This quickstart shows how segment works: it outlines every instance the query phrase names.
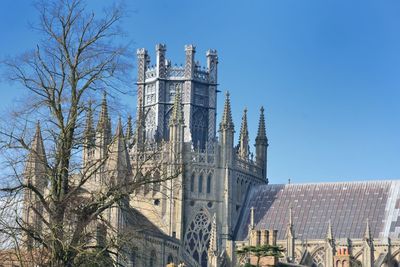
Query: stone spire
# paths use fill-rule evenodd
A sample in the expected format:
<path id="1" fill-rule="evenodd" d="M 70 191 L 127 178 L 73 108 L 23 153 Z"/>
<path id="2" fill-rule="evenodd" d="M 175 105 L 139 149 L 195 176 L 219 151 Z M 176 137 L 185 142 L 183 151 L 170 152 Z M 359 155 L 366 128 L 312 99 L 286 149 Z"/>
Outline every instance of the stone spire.
<path id="1" fill-rule="evenodd" d="M 247 119 L 247 108 L 245 108 L 243 113 L 241 126 L 239 140 L 239 148 L 238 153 L 240 157 L 247 159 L 249 155 L 249 137 Z"/>
<path id="2" fill-rule="evenodd" d="M 24 182 L 27 184 L 32 184 L 39 193 L 43 195 L 47 183 L 47 179 L 46 175 L 47 171 L 47 162 L 44 145 L 39 122 L 36 124 L 36 132 L 30 147 L 30 151 L 27 158 L 24 175 Z M 40 232 L 42 228 L 42 218 L 43 206 L 36 193 L 34 195 L 30 189 L 25 188 L 24 191 L 23 220 L 27 227 L 34 229 L 36 231 Z M 27 246 L 31 247 L 35 241 L 29 235 L 23 234 L 22 238 Z"/>
<path id="3" fill-rule="evenodd" d="M 130 163 L 129 157 L 122 126 L 121 118 L 119 118 L 114 138 L 110 146 L 110 150 L 109 157 L 107 161 L 107 170 L 111 173 L 110 178 L 113 179 L 112 182 L 120 182 L 127 177 L 131 168 Z"/>
<path id="4" fill-rule="evenodd" d="M 372 236 L 370 227 L 368 218 L 366 222 L 366 227 L 364 236 L 364 240 L 368 241 L 372 240 Z"/>
<path id="5" fill-rule="evenodd" d="M 260 112 L 260 116 L 258 130 L 257 136 L 255 141 L 256 151 L 256 164 L 261 167 L 263 172 L 263 176 L 267 179 L 267 156 L 268 140 L 266 134 L 265 120 L 264 113 L 264 109 L 265 108 L 261 107 Z"/>
<path id="6" fill-rule="evenodd" d="M 374 266 L 374 246 L 373 242 L 372 235 L 369 223 L 369 221 L 367 218 L 366 224 L 366 228 L 363 240 L 363 255 L 362 253 L 363 259 L 363 266 L 372 267 Z"/>
<path id="7" fill-rule="evenodd" d="M 130 141 L 133 136 L 132 123 L 132 117 L 129 115 L 128 117 L 126 129 L 126 135 L 125 133 L 126 140 Z"/>
<path id="8" fill-rule="evenodd" d="M 183 114 L 182 109 L 180 92 L 177 89 L 176 93 L 173 108 L 171 116 L 169 123 L 169 126 L 178 125 L 182 125 L 183 123 Z"/>
<path id="9" fill-rule="evenodd" d="M 104 92 L 103 98 L 101 106 L 101 112 L 99 118 L 99 119 L 96 130 L 98 132 L 102 132 L 106 134 L 107 135 L 111 135 L 111 126 L 108 112 L 108 108 L 106 96 L 106 92 Z"/>
<path id="10" fill-rule="evenodd" d="M 230 97 L 229 91 L 226 92 L 226 97 L 224 106 L 224 110 L 222 120 L 220 126 L 220 131 L 225 130 L 235 131 L 234 130 L 234 125 L 233 123 L 231 110 Z"/>
<path id="11" fill-rule="evenodd" d="M 330 220 L 329 220 L 327 232 L 325 242 L 325 266 L 334 266 L 335 248 L 335 242 L 333 234 L 332 225 Z"/>
<path id="12" fill-rule="evenodd" d="M 268 143 L 268 140 L 266 134 L 265 120 L 264 113 L 264 109 L 265 108 L 261 107 L 260 112 L 259 124 L 258 129 L 256 140 L 256 143 L 258 143 L 262 142 L 266 144 Z"/>
<path id="13" fill-rule="evenodd" d="M 36 125 L 36 129 L 35 133 L 28 156 L 25 171 L 25 175 L 28 180 L 33 183 L 37 183 L 39 178 L 42 178 L 37 176 L 44 176 L 45 174 L 47 162 L 45 150 L 39 120 Z"/>

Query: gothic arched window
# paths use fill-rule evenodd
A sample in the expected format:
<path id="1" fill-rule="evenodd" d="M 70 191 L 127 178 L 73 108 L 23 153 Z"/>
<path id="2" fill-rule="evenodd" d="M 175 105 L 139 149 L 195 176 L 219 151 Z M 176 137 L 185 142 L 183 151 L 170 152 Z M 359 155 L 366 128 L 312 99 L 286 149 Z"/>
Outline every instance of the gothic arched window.
<path id="1" fill-rule="evenodd" d="M 153 249 L 150 254 L 150 258 L 149 267 L 156 267 L 157 258 L 156 253 Z"/>
<path id="2" fill-rule="evenodd" d="M 211 193 L 211 186 L 212 178 L 210 174 L 207 178 L 207 189 L 206 187 L 207 193 Z"/>
<path id="3" fill-rule="evenodd" d="M 190 191 L 193 192 L 194 192 L 195 182 L 195 174 L 192 174 L 190 184 Z"/>
<path id="4" fill-rule="evenodd" d="M 192 118 L 193 118 L 192 127 L 192 136 L 193 144 L 196 148 L 197 147 L 199 143 L 200 147 L 204 149 L 208 134 L 208 125 L 207 112 L 206 110 L 202 110 L 200 109 L 195 112 Z"/>
<path id="5" fill-rule="evenodd" d="M 312 256 L 313 260 L 313 264 L 317 267 L 324 267 L 325 257 L 325 253 L 323 249 L 318 249 Z"/>
<path id="6" fill-rule="evenodd" d="M 210 238 L 211 224 L 210 216 L 208 214 L 204 209 L 200 209 L 198 213 L 194 217 L 188 226 L 185 236 L 184 243 L 186 251 L 203 267 L 207 267 L 207 253 L 209 245 Z"/>
<path id="7" fill-rule="evenodd" d="M 167 259 L 167 263 L 170 264 L 170 263 L 174 263 L 173 256 L 170 254 L 169 254 Z"/>
<path id="8" fill-rule="evenodd" d="M 198 184 L 198 192 L 201 193 L 202 193 L 203 189 L 203 177 L 202 173 L 199 177 Z"/>

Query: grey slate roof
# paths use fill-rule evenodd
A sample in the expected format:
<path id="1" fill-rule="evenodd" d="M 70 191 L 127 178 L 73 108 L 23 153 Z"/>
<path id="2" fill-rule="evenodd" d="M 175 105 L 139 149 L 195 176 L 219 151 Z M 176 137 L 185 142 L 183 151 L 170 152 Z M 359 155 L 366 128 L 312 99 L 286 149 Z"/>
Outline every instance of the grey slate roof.
<path id="1" fill-rule="evenodd" d="M 243 240 L 247 238 L 248 228 L 250 221 L 250 208 L 254 206 L 256 229 L 278 229 L 278 239 L 284 239 L 289 218 L 289 210 L 292 206 L 293 220 L 296 237 L 301 240 L 325 239 L 329 221 L 331 221 L 334 238 L 363 238 L 365 231 L 367 218 L 368 219 L 373 237 L 399 237 L 400 231 L 400 181 L 368 181 L 366 182 L 351 182 L 329 183 L 273 185 L 263 185 L 253 188 L 249 193 L 245 206 L 245 210 L 237 233 L 236 240 Z"/>

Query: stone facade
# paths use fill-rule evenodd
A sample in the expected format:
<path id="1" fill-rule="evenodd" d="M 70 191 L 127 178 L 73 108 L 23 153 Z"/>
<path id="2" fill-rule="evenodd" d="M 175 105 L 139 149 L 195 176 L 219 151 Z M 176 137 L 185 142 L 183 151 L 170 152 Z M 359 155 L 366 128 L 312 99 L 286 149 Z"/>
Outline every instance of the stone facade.
<path id="1" fill-rule="evenodd" d="M 260 109 L 259 125 L 255 142 L 255 155 L 251 154 L 246 109 L 243 114 L 238 145 L 234 144 L 235 129 L 231 112 L 230 95 L 226 92 L 223 115 L 218 126 L 216 119 L 218 84 L 218 58 L 216 50 L 208 50 L 206 56 L 206 68 L 195 61 L 196 48 L 192 45 L 185 46 L 185 62 L 183 66 L 172 65 L 166 56 L 166 46 L 159 43 L 156 47 L 155 65 L 151 65 L 149 53 L 144 49 L 137 50 L 138 63 L 136 129 L 133 133 L 131 119 L 127 121 L 125 132 L 120 121 L 113 137 L 105 97 L 95 130 L 92 125 L 94 120 L 89 109 L 85 135 L 88 146 L 83 151 L 84 167 L 107 156 L 107 163 L 100 168 L 94 180 L 89 182 L 88 190 L 98 190 L 103 181 L 116 182 L 126 179 L 132 179 L 133 173 L 140 173 L 140 177 L 157 180 L 161 177 L 177 174 L 173 179 L 140 187 L 126 202 L 127 210 L 110 210 L 110 223 L 118 229 L 146 229 L 133 237 L 131 248 L 120 252 L 119 263 L 124 266 L 165 266 L 172 262 L 187 266 L 215 267 L 220 266 L 237 266 L 236 248 L 253 242 L 248 230 L 276 229 L 269 232 L 277 244 L 286 248 L 285 259 L 280 259 L 280 263 L 320 266 L 346 267 L 352 265 L 372 266 L 385 264 L 389 266 L 396 266 L 400 255 L 400 244 L 397 214 L 391 217 L 385 213 L 385 209 L 396 210 L 398 204 L 378 198 L 399 192 L 400 186 L 384 188 L 379 184 L 369 184 L 355 191 L 349 197 L 352 201 L 362 195 L 375 197 L 379 206 L 372 211 L 366 206 L 359 206 L 368 216 L 360 215 L 358 221 L 346 219 L 353 216 L 350 211 L 337 217 L 334 213 L 327 215 L 327 211 L 351 208 L 350 203 L 341 203 L 340 208 L 320 209 L 318 214 L 308 214 L 306 218 L 299 215 L 310 206 L 297 207 L 296 198 L 284 207 L 272 205 L 290 197 L 279 197 L 280 190 L 285 190 L 285 186 L 269 186 L 267 176 L 267 154 L 268 142 L 263 108 Z M 29 176 L 36 179 L 40 176 L 41 168 L 39 163 L 30 157 L 27 167 Z M 45 157 L 39 127 L 33 145 L 37 155 Z M 388 221 L 389 217 L 394 226 L 381 235 L 376 225 L 379 220 Z M 365 236 L 352 235 L 359 232 L 369 217 L 374 223 L 373 234 L 368 226 Z M 30 198 L 26 196 L 25 219 L 35 227 L 35 220 L 29 212 Z M 319 217 L 319 227 L 324 227 L 324 236 L 319 229 L 308 228 Z M 342 230 L 349 235 L 334 236 L 335 230 Z M 315 188 L 303 191 L 303 195 L 311 195 Z M 320 202 L 325 197 L 321 195 L 315 199 Z M 268 260 L 268 265 L 280 264 L 274 259 L 273 264 Z M 330 219 L 334 226 L 326 225 Z M 291 190 L 288 195 L 297 195 Z M 385 233 L 394 233 L 390 238 Z M 332 202 L 340 201 L 340 196 Z"/>

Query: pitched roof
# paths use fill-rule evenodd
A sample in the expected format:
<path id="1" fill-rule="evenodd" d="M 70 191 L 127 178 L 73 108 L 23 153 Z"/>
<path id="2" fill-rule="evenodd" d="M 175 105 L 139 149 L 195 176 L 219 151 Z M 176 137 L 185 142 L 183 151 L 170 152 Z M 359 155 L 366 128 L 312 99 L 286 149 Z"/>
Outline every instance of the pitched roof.
<path id="1" fill-rule="evenodd" d="M 400 193 L 400 181 L 370 181 L 366 182 L 351 182 L 329 183 L 273 185 L 263 185 L 253 188 L 250 192 L 246 202 L 244 214 L 236 238 L 238 240 L 244 240 L 247 236 L 248 225 L 250 221 L 250 208 L 254 207 L 256 229 L 278 229 L 278 239 L 284 239 L 289 218 L 289 209 L 293 207 L 293 221 L 296 237 L 303 240 L 318 239 L 325 239 L 327 234 L 329 222 L 331 222 L 334 238 L 363 238 L 368 220 L 372 236 L 376 238 L 381 237 L 398 237 L 400 233 Z"/>

